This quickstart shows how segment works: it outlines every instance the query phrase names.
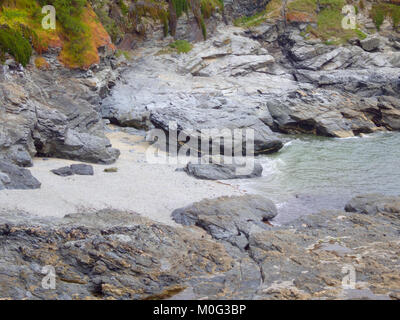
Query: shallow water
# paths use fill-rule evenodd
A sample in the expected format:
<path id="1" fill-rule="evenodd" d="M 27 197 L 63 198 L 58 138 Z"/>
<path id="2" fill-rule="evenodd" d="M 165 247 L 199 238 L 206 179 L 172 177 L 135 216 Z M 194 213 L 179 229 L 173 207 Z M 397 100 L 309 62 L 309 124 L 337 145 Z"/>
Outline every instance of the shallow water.
<path id="1" fill-rule="evenodd" d="M 357 194 L 376 193 L 381 193 L 389 195 L 400 195 L 400 133 L 379 133 L 360 138 L 338 139 L 303 136 L 290 142 L 277 154 L 260 158 L 264 168 L 263 177 L 261 178 L 244 182 L 246 189 L 263 194 L 275 201 L 280 209 L 280 215 L 276 218 L 277 222 L 282 223 L 289 221 L 301 215 L 327 209 L 342 209 L 347 201 Z"/>

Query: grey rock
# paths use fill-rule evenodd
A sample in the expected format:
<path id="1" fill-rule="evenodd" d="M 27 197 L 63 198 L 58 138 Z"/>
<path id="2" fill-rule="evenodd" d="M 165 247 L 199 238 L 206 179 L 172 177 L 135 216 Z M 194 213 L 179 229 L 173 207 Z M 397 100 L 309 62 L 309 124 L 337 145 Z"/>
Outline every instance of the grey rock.
<path id="1" fill-rule="evenodd" d="M 63 177 L 67 176 L 70 176 L 74 174 L 72 171 L 70 166 L 65 166 L 67 167 L 63 167 L 56 169 L 50 170 L 55 174 Z"/>
<path id="2" fill-rule="evenodd" d="M 171 217 L 178 223 L 185 225 L 193 225 L 200 226 L 213 236 L 213 238 L 227 241 L 235 245 L 244 250 L 248 243 L 248 238 L 252 232 L 258 232 L 270 228 L 265 222 L 273 218 L 277 215 L 277 210 L 272 201 L 261 196 L 255 195 L 244 195 L 246 196 L 222 197 L 214 199 L 206 199 L 186 207 L 174 210 Z"/>
<path id="3" fill-rule="evenodd" d="M 368 37 L 365 39 L 360 41 L 361 46 L 364 50 L 369 52 L 372 51 L 379 49 L 380 43 L 380 38 L 376 36 L 370 36 L 372 37 Z"/>
<path id="4" fill-rule="evenodd" d="M 10 162 L 4 160 L 0 160 L 0 182 L 3 188 L 8 189 L 36 189 L 40 188 L 41 184 L 37 179 L 33 177 L 29 170 L 19 167 Z"/>
<path id="5" fill-rule="evenodd" d="M 400 201 L 399 197 L 390 197 L 379 194 L 369 194 L 355 197 L 346 204 L 345 209 L 348 212 L 354 212 L 362 214 L 371 215 L 382 214 L 391 215 L 399 217 L 400 213 Z"/>
<path id="6" fill-rule="evenodd" d="M 252 160 L 252 164 L 247 164 L 253 166 L 253 168 L 249 174 L 240 174 L 240 166 L 231 164 L 230 165 L 224 164 L 213 164 L 215 163 L 206 164 L 188 163 L 184 169 L 186 173 L 199 179 L 212 180 L 244 179 L 247 178 L 261 177 L 263 169 L 260 163 Z"/>
<path id="7" fill-rule="evenodd" d="M 87 79 L 80 79 L 72 72 L 64 71 L 56 69 L 51 71 L 41 71 L 34 70 L 24 70 L 22 76 L 12 73 L 7 73 L 7 80 L 0 80 L 0 142 L 0 158 L 8 160 L 22 166 L 28 166 L 32 165 L 31 157 L 36 155 L 57 157 L 99 163 L 113 163 L 119 154 L 118 150 L 111 148 L 109 140 L 104 136 L 102 121 L 97 109 L 100 102 L 98 91 L 103 84 L 99 84 L 93 90 L 85 84 Z"/>
<path id="8" fill-rule="evenodd" d="M 54 174 L 65 177 L 66 176 L 70 176 L 75 174 L 78 175 L 94 175 L 94 173 L 93 166 L 85 164 L 73 164 L 73 165 L 51 170 Z"/>
<path id="9" fill-rule="evenodd" d="M 73 173 L 79 175 L 94 175 L 94 173 L 93 166 L 85 164 L 74 164 L 70 166 L 70 167 Z"/>

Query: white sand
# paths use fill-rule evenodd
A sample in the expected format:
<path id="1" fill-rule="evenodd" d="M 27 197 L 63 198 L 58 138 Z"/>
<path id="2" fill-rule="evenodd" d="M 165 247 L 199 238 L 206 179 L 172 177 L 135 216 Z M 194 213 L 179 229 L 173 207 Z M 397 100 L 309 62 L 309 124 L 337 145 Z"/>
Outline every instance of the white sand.
<path id="1" fill-rule="evenodd" d="M 0 195 L 0 210 L 18 210 L 25 211 L 38 216 L 56 216 L 61 217 L 69 213 L 80 212 L 84 210 L 97 210 L 106 208 L 133 211 L 154 220 L 165 223 L 174 224 L 170 216 L 173 210 L 204 198 L 210 198 L 225 195 L 244 194 L 237 187 L 224 183 L 198 180 L 182 172 L 175 172 L 177 165 L 151 164 L 146 162 L 145 151 L 148 146 L 142 137 L 120 132 L 112 132 L 107 134 L 113 145 L 121 151 L 121 156 L 115 164 L 106 166 L 100 165 L 94 165 L 94 176 L 79 176 L 61 177 L 54 174 L 49 170 L 79 162 L 60 159 L 51 159 L 45 160 L 38 158 L 34 160 L 34 167 L 30 168 L 32 173 L 42 184 L 41 188 L 36 190 L 1 190 Z M 117 167 L 119 172 L 113 173 L 105 173 L 104 168 Z"/>

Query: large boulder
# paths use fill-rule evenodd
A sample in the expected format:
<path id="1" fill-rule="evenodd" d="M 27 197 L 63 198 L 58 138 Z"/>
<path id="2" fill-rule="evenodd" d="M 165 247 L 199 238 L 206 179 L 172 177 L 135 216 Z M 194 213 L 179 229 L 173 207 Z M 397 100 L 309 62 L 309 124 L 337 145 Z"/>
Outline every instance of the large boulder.
<path id="1" fill-rule="evenodd" d="M 109 141 L 105 136 L 103 130 L 104 125 L 98 112 L 99 96 L 91 87 L 86 84 L 86 79 L 80 80 L 68 72 L 62 73 L 56 70 L 48 71 L 41 71 L 31 70 L 18 74 L 8 71 L 0 76 L 0 158 L 7 159 L 21 166 L 28 166 L 32 165 L 31 157 L 38 155 L 65 158 L 106 164 L 114 162 L 119 155 L 119 151 L 112 148 Z"/>
<path id="2" fill-rule="evenodd" d="M 35 177 L 33 177 L 29 170 L 17 166 L 9 162 L 4 160 L 0 160 L 0 189 L 35 189 L 40 188 L 41 184 Z"/>
<path id="3" fill-rule="evenodd" d="M 258 232 L 269 228 L 267 222 L 277 215 L 277 209 L 272 201 L 262 196 L 256 195 L 243 195 L 245 196 L 223 197 L 212 199 L 206 199 L 183 208 L 177 209 L 172 212 L 172 218 L 178 223 L 185 225 L 194 225 L 199 226 L 206 230 L 215 239 L 227 241 L 243 249 L 247 246 L 249 237 L 252 232 Z"/>

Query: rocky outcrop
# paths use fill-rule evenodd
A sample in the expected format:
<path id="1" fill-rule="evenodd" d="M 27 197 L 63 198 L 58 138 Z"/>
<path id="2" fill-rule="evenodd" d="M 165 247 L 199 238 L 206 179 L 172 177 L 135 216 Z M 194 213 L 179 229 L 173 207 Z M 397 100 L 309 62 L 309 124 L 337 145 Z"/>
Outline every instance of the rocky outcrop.
<path id="1" fill-rule="evenodd" d="M 226 16 L 230 18 L 237 18 L 245 16 L 252 16 L 257 13 L 262 12 L 266 7 L 270 0 L 224 0 L 224 8 Z"/>
<path id="2" fill-rule="evenodd" d="M 251 232 L 254 232 L 269 229 L 267 222 L 277 215 L 277 210 L 274 204 L 269 200 L 261 196 L 255 195 L 244 195 L 246 196 L 226 197 L 222 197 L 210 200 L 206 199 L 186 207 L 175 210 L 172 214 L 173 219 L 178 223 L 185 225 L 195 225 L 201 227 L 211 234 L 213 238 L 227 241 L 244 250 L 248 244 L 248 238 Z"/>
<path id="3" fill-rule="evenodd" d="M 323 212 L 306 216 L 283 226 L 276 226 L 264 223 L 276 214 L 276 208 L 266 198 L 255 196 L 205 200 L 174 212 L 175 219 L 187 227 L 173 227 L 154 222 L 131 213 L 106 210 L 97 213 L 68 215 L 62 219 L 31 219 L 28 223 L 26 213 L 0 213 L 0 240 L 2 244 L 2 254 L 0 258 L 0 298 L 27 299 L 155 299 L 175 298 L 184 299 L 400 299 L 400 284 L 398 256 L 400 248 L 398 236 L 399 220 L 392 209 L 380 210 L 378 215 L 352 212 Z M 53 267 L 55 274 L 55 287 L 49 287 L 49 276 Z M 372 203 L 378 197 L 364 196 Z M 392 207 L 391 202 L 381 204 L 386 208 Z M 399 203 L 400 198 L 392 198 Z"/>
<path id="4" fill-rule="evenodd" d="M 0 160 L 0 190 L 5 189 L 35 189 L 40 188 L 41 184 L 35 177 L 33 177 L 29 170 L 19 167 L 7 161 Z"/>
<path id="5" fill-rule="evenodd" d="M 0 157 L 22 166 L 29 166 L 33 164 L 31 159 L 34 155 L 57 157 L 100 163 L 111 163 L 115 161 L 119 154 L 118 150 L 111 148 L 109 140 L 104 136 L 102 120 L 97 110 L 100 100 L 99 93 L 103 90 L 94 77 L 84 78 L 78 72 L 73 76 L 73 72 L 57 69 L 49 71 L 28 70 L 20 71 L 9 70 L 6 66 L 0 73 Z M 104 74 L 104 77 L 109 77 L 111 82 L 110 75 Z"/>

